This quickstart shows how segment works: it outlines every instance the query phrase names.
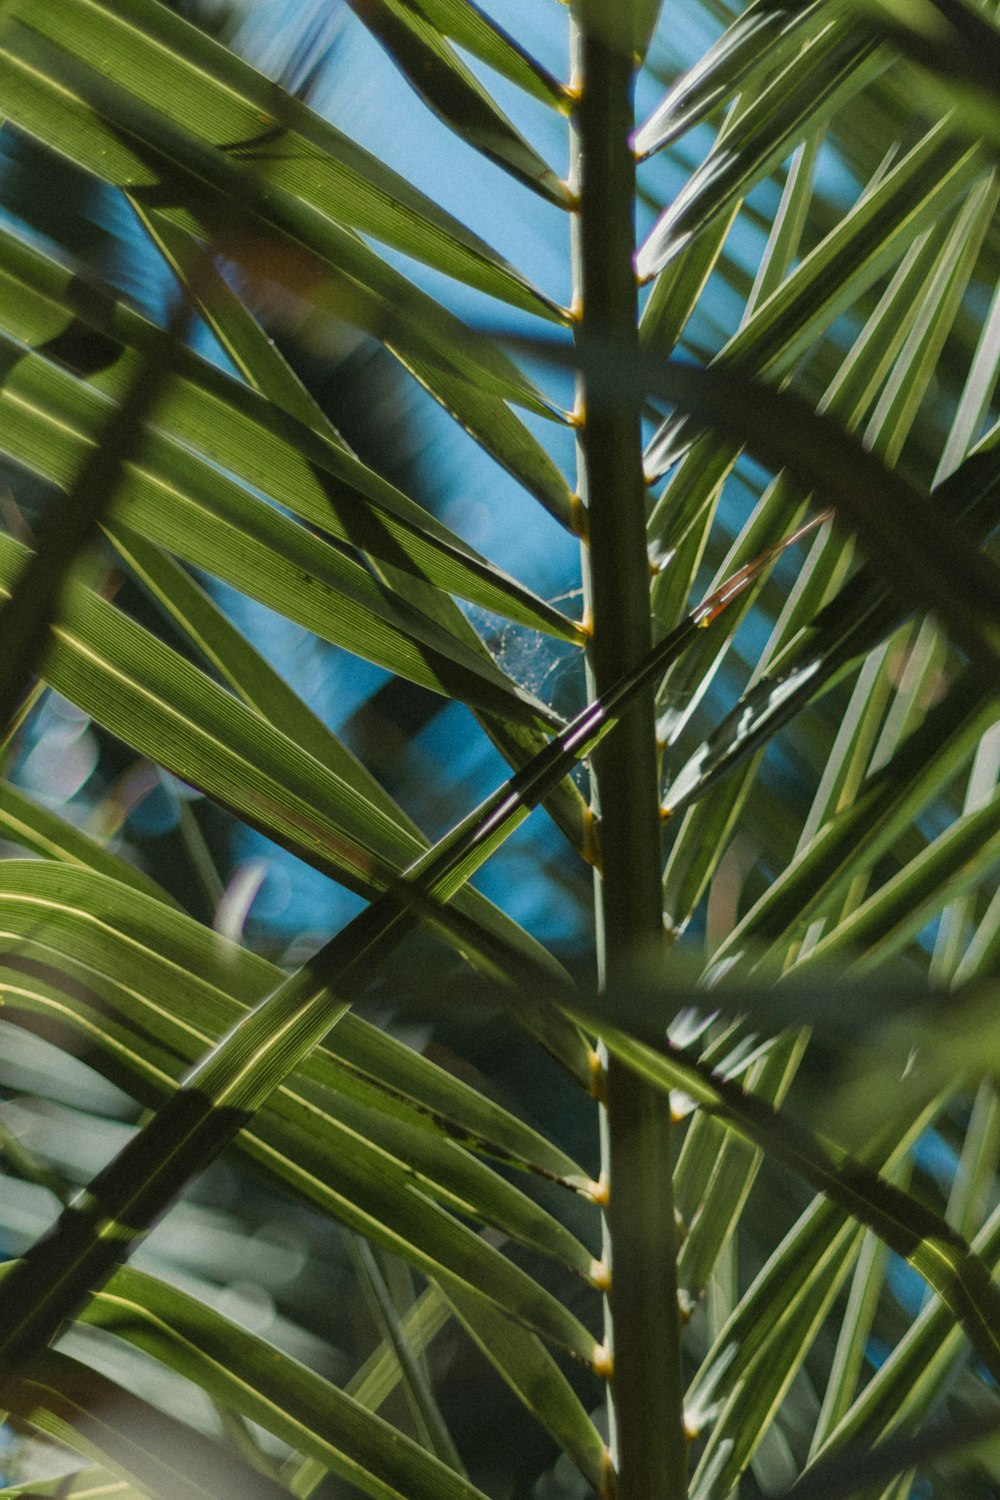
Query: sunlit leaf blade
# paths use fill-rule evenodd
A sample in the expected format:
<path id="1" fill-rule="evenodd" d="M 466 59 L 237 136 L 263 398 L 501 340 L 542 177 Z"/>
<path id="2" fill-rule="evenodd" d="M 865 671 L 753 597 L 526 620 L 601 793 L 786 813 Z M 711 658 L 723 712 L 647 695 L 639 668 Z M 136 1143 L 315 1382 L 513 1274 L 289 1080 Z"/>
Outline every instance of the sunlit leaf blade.
<path id="1" fill-rule="evenodd" d="M 564 476 L 544 448 L 492 387 L 459 359 L 452 358 L 450 368 L 460 368 L 457 376 L 445 369 L 440 358 L 429 357 L 405 337 L 396 339 L 401 325 L 387 300 L 376 331 L 406 367 L 492 457 L 504 467 L 568 529 L 575 529 L 579 507 Z M 221 278 L 213 285 L 211 297 L 199 300 L 198 287 L 209 273 L 201 269 L 202 256 L 193 239 L 161 209 L 148 210 L 133 197 L 134 206 L 152 236 L 246 378 L 268 398 L 328 436 L 328 423 L 317 422 L 317 412 L 286 369 L 279 374 L 280 358 L 266 356 L 261 347 L 261 334 L 245 309 Z"/>
<path id="2" fill-rule="evenodd" d="M 110 536 L 115 548 L 132 572 L 203 657 L 245 704 L 262 716 L 274 728 L 293 739 L 298 747 L 330 770 L 421 845 L 425 840 L 417 827 L 378 782 L 242 634 L 184 568 L 163 551 L 118 523 Z"/>
<path id="3" fill-rule="evenodd" d="M 263 399 L 186 349 L 175 355 L 175 377 L 158 404 L 156 427 L 166 437 L 180 441 L 338 539 L 385 559 L 441 587 L 524 624 L 571 638 L 576 634 L 570 622 L 482 558 L 422 508 L 324 434 Z M 15 339 L 66 365 L 106 395 L 120 398 L 142 351 L 157 346 L 157 329 L 106 288 L 82 286 L 64 266 L 5 233 L 0 236 L 0 326 Z M 37 366 L 39 399 L 72 401 L 72 388 L 62 371 Z M 78 418 L 87 431 L 85 413 L 101 409 L 81 395 L 76 398 Z"/>
<path id="4" fill-rule="evenodd" d="M 567 186 L 521 136 L 438 31 L 421 15 L 420 7 L 407 0 L 347 0 L 357 16 L 388 53 L 405 78 L 427 104 L 460 137 L 548 201 L 564 208 L 571 206 L 572 196 Z"/>
<path id="5" fill-rule="evenodd" d="M 693 1306 L 703 1294 L 718 1257 L 736 1227 L 760 1167 L 761 1153 L 723 1128 L 709 1114 L 700 1112 L 691 1124 L 675 1171 L 679 1190 L 684 1191 L 695 1155 L 702 1155 L 706 1166 L 710 1164 L 710 1179 L 706 1182 L 694 1215 L 691 1229 L 684 1239 L 678 1259 L 678 1282 Z M 744 1087 L 779 1108 L 799 1066 L 805 1046 L 805 1035 L 788 1034 L 765 1046 L 745 1078 Z"/>
<path id="6" fill-rule="evenodd" d="M 351 1484 L 380 1500 L 384 1497 L 448 1496 L 456 1500 L 474 1500 L 481 1492 L 402 1433 L 317 1374 L 187 1294 L 149 1276 L 126 1267 L 89 1305 L 83 1319 L 140 1347 L 160 1361 L 182 1371 L 221 1400 L 286 1441 L 290 1447 L 319 1460 Z"/>
<path id="7" fill-rule="evenodd" d="M 563 111 L 568 111 L 571 101 L 568 90 L 545 69 L 518 43 L 517 39 L 505 31 L 471 0 L 402 0 L 408 9 L 431 24 L 444 36 L 448 37 L 530 94 Z"/>
<path id="8" fill-rule="evenodd" d="M 945 124 L 933 127 L 910 153 L 863 194 L 854 207 L 728 341 L 713 363 L 737 366 L 748 374 L 784 377 L 847 308 L 904 254 L 926 228 L 934 225 L 959 194 L 984 175 L 985 163 L 974 149 L 963 149 L 952 140 Z M 646 469 L 652 478 L 664 474 L 676 457 L 676 418 L 671 418 L 652 439 L 646 450 Z M 740 450 L 707 438 L 712 469 L 721 480 Z"/>
<path id="9" fill-rule="evenodd" d="M 203 790 L 309 862 L 362 893 L 377 891 L 380 875 L 417 857 L 422 846 L 384 809 L 370 805 L 357 789 L 305 754 L 282 731 L 271 726 L 163 644 L 85 588 L 71 590 L 64 625 L 58 629 L 46 668 L 47 679 L 66 696 L 152 759 Z M 473 892 L 468 898 L 488 923 L 498 919 L 516 946 L 525 943 L 537 960 L 542 949 Z M 0 564 L 14 571 L 20 552 L 10 539 L 0 539 Z M 476 952 L 474 936 L 465 930 L 462 940 L 468 951 Z"/>
<path id="10" fill-rule="evenodd" d="M 806 1474 L 820 1470 L 820 1465 L 857 1442 L 871 1445 L 890 1434 L 910 1431 L 935 1406 L 945 1392 L 950 1374 L 963 1353 L 961 1333 L 955 1328 L 948 1310 L 937 1297 L 931 1299 L 877 1371 L 807 1466 Z M 1000 1248 L 1000 1219 L 994 1211 L 973 1242 L 976 1251 L 989 1264 L 995 1266 Z"/>
<path id="11" fill-rule="evenodd" d="M 238 1146 L 280 1184 L 354 1230 L 375 1240 L 431 1276 L 444 1278 L 587 1359 L 592 1341 L 576 1319 L 530 1277 L 444 1209 L 456 1209 L 466 1217 L 485 1218 L 525 1240 L 518 1219 L 526 1217 L 531 1248 L 556 1249 L 555 1258 L 587 1278 L 593 1263 L 589 1253 L 564 1227 L 466 1153 L 457 1151 L 445 1131 L 430 1129 L 417 1112 L 396 1106 L 390 1093 L 357 1082 L 321 1058 L 307 1066 L 305 1075 L 274 1093 L 269 1109 L 247 1124 Z M 72 982 L 59 978 L 57 952 L 29 934 L 20 944 L 23 955 L 2 970 L 9 1017 L 19 1025 L 88 1042 L 94 1064 L 116 1083 L 154 1106 L 169 1098 L 184 1067 L 214 1041 L 218 1031 L 198 1014 L 179 1025 L 158 1021 L 156 1004 L 133 986 L 132 1003 L 143 1007 L 132 1021 L 127 988 L 84 965 L 73 966 Z M 203 1003 L 201 1010 L 217 1018 L 220 1006 Z M 501 1205 L 517 1201 L 522 1208 L 510 1216 Z M 96 1010 L 88 992 L 91 985 L 102 998 Z M 224 1019 L 241 1013 L 231 1005 L 222 1011 Z M 538 1229 L 545 1224 L 552 1233 L 539 1240 Z"/>
<path id="12" fill-rule="evenodd" d="M 747 302 L 743 321 L 749 320 L 760 306 L 777 291 L 792 271 L 802 252 L 802 242 L 814 196 L 816 167 L 825 134 L 821 129 L 813 129 L 795 151 L 789 164 L 781 198 Z"/>
<path id="13" fill-rule="evenodd" d="M 700 370 L 673 365 L 658 373 L 657 388 L 664 395 L 728 433 L 738 435 L 761 459 L 790 467 L 857 534 L 896 594 L 910 604 L 933 609 L 958 643 L 966 649 L 987 680 L 1000 681 L 1000 573 L 992 561 L 977 551 L 955 526 L 943 523 L 936 508 L 896 471 L 887 470 L 839 428 L 789 392 L 776 392 L 721 370 Z M 867 504 L 873 490 L 881 498 L 877 508 Z"/>
<path id="14" fill-rule="evenodd" d="M 3 1380 L 4 1407 L 87 1457 L 95 1458 L 146 1493 L 178 1496 L 178 1500 L 238 1500 L 281 1500 L 288 1491 L 193 1429 L 149 1405 L 98 1372 L 62 1354 L 46 1351 L 26 1372 Z"/>
<path id="15" fill-rule="evenodd" d="M 1000 1096 L 992 1078 L 980 1083 L 974 1099 L 959 1158 L 959 1170 L 950 1190 L 946 1213 L 950 1222 L 971 1238 L 987 1217 L 994 1172 L 1000 1157 Z"/>
<path id="16" fill-rule="evenodd" d="M 406 870 L 402 878 L 390 876 L 386 896 L 372 904 L 235 1025 L 182 1081 L 182 1086 L 94 1180 L 81 1204 L 69 1208 L 49 1236 L 28 1252 L 0 1316 L 0 1356 L 21 1363 L 46 1344 L 94 1285 L 102 1283 L 173 1201 L 192 1174 L 209 1163 L 246 1125 L 296 1066 L 303 1062 L 350 1008 L 354 985 L 414 930 L 426 905 L 433 917 L 559 780 L 611 730 L 634 699 L 677 655 L 700 628 L 709 626 L 780 550 L 772 549 L 704 600 L 682 625 L 600 699 L 594 701 L 537 757 Z M 523 1320 L 590 1364 L 596 1355 L 593 1337 L 541 1288 L 534 1288 L 535 1313 Z M 560 988 L 559 970 L 549 959 L 526 965 L 534 980 Z M 536 1004 L 513 997 L 515 1011 Z M 514 954 L 507 943 L 502 947 L 508 964 Z"/>
<path id="17" fill-rule="evenodd" d="M 198 300 L 198 286 L 204 287 L 204 267 L 193 275 L 189 272 L 191 241 L 157 217 L 155 239 L 173 267 L 177 269 L 228 353 L 268 400 L 317 431 L 327 442 L 341 443 L 339 435 L 306 392 L 257 323 L 219 276 L 211 280 L 208 300 Z M 583 798 L 573 782 L 565 780 L 547 797 L 546 808 L 574 846 L 582 851 L 585 845 Z M 507 719 L 488 717 L 484 722 L 488 733 L 513 766 L 521 765 L 545 743 L 540 732 L 528 726 L 513 725 Z M 486 648 L 455 603 L 438 592 L 429 596 L 425 590 L 417 603 L 437 620 L 478 652 L 485 653 Z M 564 479 L 547 458 L 538 482 L 551 473 L 554 486 L 547 493 L 552 504 L 568 517 L 572 500 Z M 395 570 L 390 580 L 397 591 L 407 594 L 410 576 Z M 513 428 L 520 424 L 503 404 L 496 403 Z"/>
<path id="18" fill-rule="evenodd" d="M 889 1254 L 887 1247 L 869 1231 L 864 1236 L 851 1280 L 845 1314 L 840 1328 L 813 1440 L 813 1451 L 819 1449 L 831 1429 L 847 1409 L 863 1375 L 867 1349 L 872 1335 L 879 1302 L 884 1290 Z"/>
<path id="19" fill-rule="evenodd" d="M 717 507 L 711 488 L 700 508 L 674 503 L 673 485 L 668 485 L 654 508 L 648 525 L 651 556 L 665 558 L 650 589 L 653 613 L 668 627 L 680 615 L 692 587 Z M 788 172 L 779 208 L 747 302 L 743 320 L 751 318 L 757 306 L 780 284 L 799 253 L 803 227 L 812 192 L 812 181 L 818 142 L 814 137 L 797 154 Z M 716 665 L 727 655 L 738 622 L 749 612 L 759 591 L 746 591 L 730 618 L 733 627 L 728 641 L 718 643 L 713 657 L 701 643 L 668 674 L 661 685 L 656 702 L 658 739 L 669 747 L 685 721 L 710 686 Z M 765 492 L 755 514 L 718 573 L 719 580 L 743 562 L 751 559 L 788 527 L 796 517 L 795 507 L 784 503 L 780 479 Z M 655 299 L 662 278 L 649 301 Z"/>
<path id="20" fill-rule="evenodd" d="M 457 1316 L 483 1353 L 491 1360 L 514 1392 L 552 1436 L 598 1493 L 607 1467 L 607 1448 L 579 1399 L 543 1344 L 536 1337 L 509 1319 L 501 1318 L 484 1301 L 473 1298 L 452 1282 L 442 1288 Z"/>
<path id="21" fill-rule="evenodd" d="M 729 341 L 724 358 L 761 374 L 785 374 L 843 310 L 854 304 L 863 292 L 896 263 L 922 230 L 934 224 L 955 200 L 986 172 L 987 164 L 982 156 L 954 141 L 946 123 L 933 126 L 914 147 L 863 193 L 851 209 L 796 268 L 783 285 Z"/>
<path id="22" fill-rule="evenodd" d="M 702 797 L 709 787 L 770 738 L 800 710 L 838 679 L 839 674 L 889 635 L 905 619 L 905 608 L 890 598 L 879 581 L 874 564 L 867 563 L 847 582 L 838 595 L 796 633 L 770 662 L 766 673 L 753 682 L 731 715 L 727 715 L 682 768 L 675 772 L 665 797 L 666 806 L 677 810 Z M 975 454 L 933 495 L 943 514 L 961 517 L 970 536 L 985 536 L 1000 511 L 1000 467 L 996 453 L 986 451 Z"/>
<path id="23" fill-rule="evenodd" d="M 818 36 L 753 102 L 714 152 L 709 154 L 700 172 L 695 171 L 640 248 L 636 266 L 642 279 L 650 279 L 701 230 L 707 227 L 787 155 L 804 134 L 821 126 L 845 98 L 856 92 L 862 80 L 876 76 L 885 64 L 870 39 L 859 38 L 848 29 L 833 27 Z"/>
<path id="24" fill-rule="evenodd" d="M 53 860 L 92 870 L 129 885 L 159 901 L 173 904 L 173 899 L 147 874 L 51 810 L 44 807 L 6 780 L 0 780 L 0 837 L 48 860 Z"/>
<path id="25" fill-rule="evenodd" d="M 691 1395 L 696 1411 L 705 1414 L 710 1390 L 718 1407 L 708 1420 L 709 1434 L 692 1486 L 692 1494 L 703 1500 L 727 1494 L 750 1464 L 759 1461 L 769 1435 L 777 1436 L 775 1421 L 796 1377 L 800 1375 L 866 1237 L 822 1200 L 804 1214 L 769 1261 L 717 1339 L 693 1384 Z M 754 1320 L 764 1312 L 764 1302 L 771 1303 L 759 1337 L 755 1337 Z M 905 1142 L 912 1147 L 915 1132 Z"/>
<path id="26" fill-rule="evenodd" d="M 395 270 L 354 231 L 304 202 L 292 189 L 267 186 L 253 166 L 233 154 L 211 146 L 124 91 L 96 69 L 82 63 L 13 20 L 0 36 L 0 73 L 8 90 L 9 112 L 28 131 L 106 181 L 125 188 L 148 207 L 166 213 L 183 228 L 210 237 L 243 265 L 247 276 L 267 282 L 274 274 L 274 255 L 281 254 L 280 280 L 290 282 L 327 316 L 353 324 L 385 342 L 396 353 L 481 386 L 488 395 L 519 402 L 540 415 L 554 417 L 555 410 L 491 341 L 472 330 Z M 26 40 L 32 61 L 11 55 L 11 39 Z"/>
<path id="27" fill-rule="evenodd" d="M 727 963 L 740 955 L 746 962 L 749 942 L 758 953 L 792 925 L 800 928 L 821 902 L 833 899 L 856 874 L 871 867 L 880 854 L 889 848 L 920 807 L 938 791 L 947 768 L 958 770 L 971 755 L 979 739 L 995 719 L 995 709 L 988 697 L 985 703 L 974 674 L 966 673 L 885 766 L 870 775 L 851 804 L 825 826 L 793 860 L 716 951 L 714 962 Z"/>
<path id="28" fill-rule="evenodd" d="M 720 1328 L 687 1393 L 686 1418 L 692 1430 L 708 1437 L 695 1480 L 695 1492 L 703 1495 L 728 1493 L 769 1429 L 783 1396 L 808 1356 L 841 1281 L 849 1270 L 862 1235 L 837 1203 L 820 1196 L 800 1215 Z M 929 1110 L 910 1121 L 903 1135 L 887 1143 L 870 1142 L 865 1161 L 889 1173 L 901 1162 L 931 1118 Z"/>
<path id="29" fill-rule="evenodd" d="M 699 808 L 675 844 L 665 886 L 672 921 L 683 924 L 701 893 L 715 844 L 695 831 L 707 817 L 717 827 L 734 818 L 742 798 L 737 787 L 711 794 L 711 809 L 701 800 L 716 780 L 762 745 L 808 703 L 833 684 L 851 661 L 859 658 L 904 619 L 904 611 L 878 595 L 871 563 L 864 566 L 836 601 L 810 621 L 809 616 L 823 600 L 836 576 L 838 541 L 832 536 L 796 586 L 793 604 L 785 607 L 768 647 L 736 709 L 717 726 L 710 745 L 701 746 L 682 769 L 673 771 L 666 802 L 673 807 L 699 800 Z M 903 401 L 868 426 L 867 442 L 881 450 L 898 449 L 910 427 L 918 403 L 933 375 L 933 362 L 925 359 L 926 346 L 950 327 L 955 311 L 955 294 L 964 285 L 972 265 L 968 245 L 991 220 L 990 183 L 972 191 L 953 227 L 915 243 L 822 400 L 821 407 L 854 431 L 893 358 Z M 969 518 L 976 536 L 986 534 L 995 513 L 995 461 L 983 453 L 935 492 L 934 503 Z M 666 678 L 660 731 L 667 743 L 675 742 L 722 657 L 697 648 Z M 773 524 L 780 528 L 790 520 L 787 504 L 796 493 L 792 479 L 785 475 L 768 490 L 740 545 L 729 563 L 760 548 L 766 503 L 778 510 Z M 983 356 L 971 381 L 969 409 L 962 411 L 963 431 L 980 420 L 983 381 L 989 378 L 990 356 Z M 679 500 L 671 484 L 658 507 L 668 527 Z M 686 707 L 670 707 L 677 697 Z M 660 544 L 670 546 L 669 530 Z M 911 339 L 919 323 L 923 333 Z"/>
<path id="30" fill-rule="evenodd" d="M 30 1500 L 34 1497 L 50 1497 L 54 1500 L 146 1500 L 145 1494 L 127 1480 L 114 1477 L 102 1466 L 92 1466 L 70 1475 L 48 1480 L 33 1480 L 0 1489 L 1 1500 Z"/>
<path id="31" fill-rule="evenodd" d="M 115 86 L 137 105 L 152 106 L 166 129 L 169 123 L 248 168 L 250 175 L 324 216 L 375 238 L 544 316 L 558 316 L 557 310 L 475 235 L 377 159 L 234 54 L 152 0 L 67 0 L 56 15 L 44 7 L 17 4 L 9 11 L 1 42 L 11 59 L 48 60 L 53 45 L 84 64 L 100 70 L 109 54 L 115 58 Z M 55 99 L 49 96 L 48 111 L 55 117 Z"/>
<path id="32" fill-rule="evenodd" d="M 745 801 L 752 788 L 754 776 L 760 756 L 744 761 L 739 772 L 733 774 L 723 786 L 712 788 L 685 811 L 664 869 L 663 890 L 663 911 L 665 928 L 674 940 L 684 932 L 737 829 Z M 668 787 L 663 809 L 673 809 L 674 797 L 672 787 Z"/>
<path id="33" fill-rule="evenodd" d="M 955 973 L 955 983 L 966 983 L 988 971 L 995 962 L 1000 949 L 1000 892 L 997 892 L 990 902 Z"/>
<path id="34" fill-rule="evenodd" d="M 989 407 L 990 398 L 996 385 L 1000 366 L 1000 346 L 997 339 L 1000 326 L 1000 290 L 994 296 L 987 317 L 982 326 L 979 340 L 938 467 L 936 482 L 944 481 L 956 470 L 969 453 Z"/>
<path id="35" fill-rule="evenodd" d="M 636 135 L 636 151 L 645 158 L 673 142 L 679 135 L 701 121 L 741 85 L 745 86 L 758 72 L 774 68 L 822 22 L 822 7 L 819 3 L 803 6 L 790 4 L 785 0 L 758 0 L 738 15 L 722 36 L 672 87 Z"/>
<path id="36" fill-rule="evenodd" d="M 821 1451 L 829 1458 L 857 1438 L 884 1438 L 889 1431 L 909 1430 L 944 1394 L 949 1358 L 956 1358 L 961 1339 L 950 1327 L 939 1303 L 930 1305 L 878 1369 L 866 1389 L 862 1373 L 885 1268 L 885 1249 L 870 1241 L 862 1251 L 813 1441 L 810 1446 L 810 1470 Z M 995 1085 L 985 1082 L 977 1093 L 948 1207 L 948 1219 L 971 1238 L 975 1225 L 982 1224 L 992 1185 L 997 1158 L 998 1118 Z M 991 1224 L 984 1224 L 972 1246 L 988 1261 L 995 1259 L 995 1241 L 991 1243 Z M 935 1352 L 928 1324 L 935 1319 L 945 1332 L 944 1344 Z M 886 1421 L 880 1426 L 877 1414 L 880 1404 Z M 884 1401 L 890 1391 L 891 1406 Z"/>
<path id="37" fill-rule="evenodd" d="M 488 712 L 512 713 L 523 722 L 546 722 L 549 712 L 501 673 L 486 653 L 477 651 L 380 585 L 349 547 L 327 543 L 181 446 L 152 433 L 144 443 L 142 458 L 126 471 L 114 515 L 149 539 L 238 588 L 323 638 L 422 685 L 471 702 Z M 95 449 L 103 401 L 64 373 L 24 353 L 0 397 L 6 418 L 0 448 L 49 481 L 64 484 Z"/>
<path id="38" fill-rule="evenodd" d="M 502 400 L 497 399 L 483 386 L 436 367 L 434 363 L 417 355 L 400 353 L 401 362 L 489 455 L 525 487 L 558 522 L 573 534 L 579 535 L 582 529 L 580 504 L 561 471 L 530 431 Z"/>
<path id="39" fill-rule="evenodd" d="M 118 883 L 51 862 L 7 860 L 0 869 L 0 902 L 5 932 L 21 953 L 30 951 L 51 970 L 47 982 L 55 983 L 57 950 L 71 956 L 58 972 L 75 975 L 120 1008 L 127 1023 L 130 1016 L 152 1042 L 181 1058 L 200 1047 L 279 983 L 283 972 L 264 959 L 238 947 L 179 912 L 130 891 Z M 381 1090 L 385 1112 L 517 1168 L 584 1192 L 591 1186 L 587 1175 L 560 1147 L 475 1089 L 370 1023 L 348 1014 L 304 1068 L 332 1096 L 357 1096 L 371 1104 Z M 89 1002 L 81 995 L 82 1017 Z"/>
<path id="40" fill-rule="evenodd" d="M 866 439 L 892 466 L 898 461 L 928 387 L 940 365 L 941 357 L 980 255 L 984 240 L 994 221 L 998 197 L 996 172 L 987 175 L 973 187 L 959 213 L 929 289 L 926 303 L 918 309 L 914 324 L 871 416 Z"/>
<path id="41" fill-rule="evenodd" d="M 847 960 L 851 968 L 866 969 L 900 951 L 948 901 L 977 886 L 1000 866 L 1000 791 L 983 807 L 959 818 L 924 850 L 811 948 L 802 964 Z"/>
<path id="42" fill-rule="evenodd" d="M 640 339 L 643 347 L 669 355 L 674 349 L 709 280 L 721 257 L 726 239 L 737 214 L 735 209 L 731 215 L 696 237 L 657 277 L 641 313 L 639 324 Z"/>

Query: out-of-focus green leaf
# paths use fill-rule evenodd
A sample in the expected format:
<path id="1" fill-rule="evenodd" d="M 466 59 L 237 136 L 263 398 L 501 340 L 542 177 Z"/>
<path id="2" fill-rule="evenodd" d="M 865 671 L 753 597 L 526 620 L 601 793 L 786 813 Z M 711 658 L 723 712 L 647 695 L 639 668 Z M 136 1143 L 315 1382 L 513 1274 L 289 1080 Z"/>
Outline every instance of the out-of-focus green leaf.
<path id="1" fill-rule="evenodd" d="M 383 1268 L 384 1260 L 366 1240 L 353 1236 L 349 1241 L 351 1260 L 374 1322 L 386 1344 L 393 1350 L 400 1372 L 402 1385 L 421 1446 L 458 1474 L 467 1477 L 467 1472 L 439 1407 L 431 1385 L 425 1363 L 411 1346 L 403 1323 L 402 1310 L 397 1304 Z"/>
<path id="2" fill-rule="evenodd" d="M 176 1496 L 178 1500 L 238 1500 L 278 1500 L 287 1495 L 286 1489 L 185 1424 L 149 1405 L 96 1371 L 62 1354 L 46 1350 L 27 1371 L 5 1378 L 3 1390 L 4 1407 L 88 1458 L 93 1458 L 145 1493 Z"/>
<path id="3" fill-rule="evenodd" d="M 5 731 L 42 663 L 52 622 L 59 614 L 68 578 L 79 557 L 97 538 L 98 528 L 116 496 L 130 464 L 140 456 L 145 442 L 145 428 L 170 377 L 173 347 L 181 340 L 188 317 L 186 308 L 179 309 L 170 326 L 137 365 L 119 406 L 107 408 L 94 441 L 73 467 L 66 504 L 52 518 L 37 549 L 27 557 L 0 610 L 0 634 L 4 643 L 3 671 L 0 677 L 0 730 Z"/>
<path id="4" fill-rule="evenodd" d="M 369 1410 L 378 1410 L 398 1383 L 401 1375 L 396 1355 L 384 1340 L 345 1386 L 346 1392 Z M 437 1334 L 450 1322 L 452 1314 L 443 1296 L 435 1286 L 428 1286 L 404 1314 L 402 1321 L 404 1333 L 417 1354 L 423 1354 Z M 293 1484 L 293 1492 L 298 1494 L 302 1491 Z"/>
<path id="5" fill-rule="evenodd" d="M 871 1493 L 879 1487 L 886 1500 L 899 1500 L 911 1490 L 918 1471 L 931 1472 L 937 1483 L 961 1482 L 995 1472 L 1000 1449 L 997 1439 L 1000 1432 L 1000 1409 L 993 1402 L 983 1415 L 956 1420 L 942 1429 L 935 1427 L 912 1436 L 889 1438 L 872 1450 L 866 1444 L 860 1450 L 850 1450 L 819 1467 L 795 1486 L 803 1500 L 835 1500 L 861 1493 Z"/>
<path id="6" fill-rule="evenodd" d="M 292 1448 L 321 1461 L 332 1471 L 378 1500 L 400 1497 L 450 1497 L 454 1500 L 479 1500 L 480 1491 L 409 1438 L 322 1377 L 182 1291 L 127 1267 L 89 1303 L 83 1320 L 137 1345 L 174 1370 L 179 1370 L 228 1405 L 286 1441 Z"/>
<path id="7" fill-rule="evenodd" d="M 134 1486 L 126 1479 L 114 1477 L 101 1466 L 92 1466 L 55 1479 L 29 1481 L 0 1489 L 0 1500 L 31 1500 L 35 1497 L 56 1500 L 147 1500 L 145 1493 Z"/>
<path id="8" fill-rule="evenodd" d="M 972 137 L 989 139 L 994 148 L 1000 145 L 1000 90 L 996 81 L 1000 67 L 1000 35 L 994 14 L 965 0 L 927 0 L 919 5 L 901 6 L 893 0 L 850 0 L 851 20 L 878 38 L 886 38 L 919 66 L 918 81 L 943 112 L 951 110 Z"/>
<path id="9" fill-rule="evenodd" d="M 329 1092 L 321 1069 L 313 1069 L 310 1078 L 288 1086 L 274 1100 L 272 1112 L 247 1125 L 239 1147 L 283 1188 L 306 1199 L 356 1232 L 368 1236 L 432 1276 L 489 1303 L 587 1360 L 594 1340 L 549 1292 L 437 1205 L 422 1167 L 434 1142 L 413 1118 L 403 1127 L 404 1146 L 387 1144 L 406 1116 L 388 1109 L 389 1120 L 380 1119 L 378 1107 L 358 1110 L 351 1097 L 358 1089 Z M 173 1054 L 129 1025 L 126 1005 L 102 1014 L 62 986 L 42 945 L 25 942 L 26 962 L 49 979 L 7 965 L 2 974 L 11 1019 L 21 1025 L 34 1025 L 67 1043 L 82 1036 L 90 1043 L 94 1063 L 114 1081 L 153 1105 L 175 1096 L 170 1089 L 206 1028 L 190 1026 Z M 581 1270 L 593 1264 L 582 1246 L 570 1251 Z M 554 1219 L 558 1239 L 574 1242 Z M 114 999 L 114 988 L 105 981 L 100 990 Z M 494 1186 L 504 1198 L 502 1179 L 495 1178 Z M 83 968 L 75 976 L 86 982 L 89 973 Z M 535 1208 L 532 1217 L 548 1217 Z"/>

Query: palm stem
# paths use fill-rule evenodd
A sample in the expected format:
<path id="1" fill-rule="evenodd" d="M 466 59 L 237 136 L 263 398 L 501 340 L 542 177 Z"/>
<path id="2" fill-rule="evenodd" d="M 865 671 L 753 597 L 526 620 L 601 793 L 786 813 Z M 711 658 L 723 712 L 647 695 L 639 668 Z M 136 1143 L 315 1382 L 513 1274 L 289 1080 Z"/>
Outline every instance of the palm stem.
<path id="1" fill-rule="evenodd" d="M 631 147 L 634 71 L 632 52 L 607 6 L 581 4 L 575 21 L 575 79 L 579 100 L 574 123 L 574 184 L 579 200 L 576 228 L 574 301 L 578 311 L 579 492 L 587 507 L 588 543 L 584 548 L 584 577 L 593 632 L 589 665 L 592 694 L 599 695 L 649 650 L 650 626 L 641 427 L 637 381 L 629 378 L 638 358 L 636 278 L 634 272 L 635 159 Z M 609 1194 L 604 1237 L 612 1274 L 605 1338 L 611 1354 L 610 1410 L 611 1458 L 617 1473 L 618 1500 L 675 1500 L 687 1491 L 668 1102 L 613 1057 L 607 1063 L 602 1154 Z M 657 774 L 652 696 L 648 693 L 592 757 L 594 808 L 599 817 L 600 866 L 595 891 L 601 985 L 611 993 L 637 957 L 663 942 Z M 622 391 L 632 389 L 637 399 L 622 402 Z"/>

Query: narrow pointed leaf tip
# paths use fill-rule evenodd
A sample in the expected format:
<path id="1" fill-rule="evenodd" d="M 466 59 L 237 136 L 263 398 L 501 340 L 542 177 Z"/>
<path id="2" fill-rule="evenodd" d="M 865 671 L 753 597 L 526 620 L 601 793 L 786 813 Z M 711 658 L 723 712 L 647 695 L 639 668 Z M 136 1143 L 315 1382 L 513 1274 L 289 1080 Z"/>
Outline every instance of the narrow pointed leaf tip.
<path id="1" fill-rule="evenodd" d="M 833 518 L 833 511 L 829 508 L 763 552 L 755 559 L 741 568 L 702 601 L 695 612 L 696 623 L 702 626 L 708 625 L 759 576 L 763 569 L 789 547 Z"/>

